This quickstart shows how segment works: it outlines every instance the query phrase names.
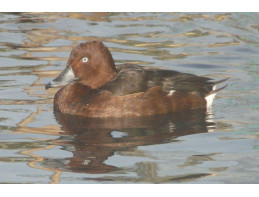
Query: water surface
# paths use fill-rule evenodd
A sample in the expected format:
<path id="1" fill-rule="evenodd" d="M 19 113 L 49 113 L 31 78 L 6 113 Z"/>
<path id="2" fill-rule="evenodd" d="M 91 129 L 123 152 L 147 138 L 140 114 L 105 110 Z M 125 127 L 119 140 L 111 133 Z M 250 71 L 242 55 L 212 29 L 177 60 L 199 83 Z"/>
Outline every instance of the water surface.
<path id="1" fill-rule="evenodd" d="M 259 13 L 0 13 L 0 183 L 259 183 L 259 140 L 259 88 L 259 30 Z M 71 117 L 53 112 L 53 97 L 58 89 L 45 90 L 44 85 L 56 76 L 64 68 L 72 47 L 83 41 L 95 39 L 104 42 L 110 49 L 116 63 L 131 63 L 175 70 L 210 77 L 218 80 L 229 76 L 228 87 L 218 94 L 213 104 L 213 111 L 209 113 L 199 110 L 167 116 L 159 116 L 121 120 L 116 119 L 96 120 Z"/>

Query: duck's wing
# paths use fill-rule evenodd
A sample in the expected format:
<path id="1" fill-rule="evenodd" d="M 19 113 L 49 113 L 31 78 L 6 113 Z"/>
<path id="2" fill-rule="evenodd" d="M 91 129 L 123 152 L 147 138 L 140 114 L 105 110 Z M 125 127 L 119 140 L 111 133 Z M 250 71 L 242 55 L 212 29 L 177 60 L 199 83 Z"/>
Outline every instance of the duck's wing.
<path id="1" fill-rule="evenodd" d="M 227 86 L 225 86 L 222 88 L 216 90 L 216 85 L 217 85 L 224 82 L 230 78 L 226 78 L 218 81 L 213 81 L 213 79 L 206 77 L 199 76 L 191 74 L 178 72 L 176 71 L 168 70 L 154 69 L 150 69 L 147 79 L 150 83 L 148 81 L 147 87 L 149 88 L 153 86 L 162 86 L 163 90 L 168 92 L 173 91 L 186 92 L 198 94 L 203 97 L 205 97 L 209 95 L 215 93 L 213 92 L 221 90 Z"/>
<path id="2" fill-rule="evenodd" d="M 142 66 L 130 64 L 122 64 L 124 65 L 117 66 L 117 73 L 114 79 L 101 88 L 101 90 L 107 90 L 111 92 L 115 95 L 126 95 L 145 91 L 148 89 L 146 81 L 147 72 L 145 70 Z"/>
<path id="3" fill-rule="evenodd" d="M 210 81 L 211 79 L 209 78 L 197 76 L 192 74 L 182 73 L 170 70 L 166 70 L 154 69 L 147 72 L 149 73 L 147 76 L 148 88 L 152 87 L 153 86 L 162 86 L 163 90 L 169 92 L 173 90 L 174 91 L 187 92 L 195 92 L 199 93 L 204 92 L 208 92 L 212 89 Z"/>
<path id="4" fill-rule="evenodd" d="M 164 91 L 168 92 L 172 91 L 187 92 L 198 94 L 204 97 L 214 90 L 216 85 L 223 82 L 228 79 L 220 80 L 222 81 L 213 82 L 211 78 L 204 77 L 193 75 L 194 74 L 183 73 L 171 70 L 166 70 L 129 64 L 125 64 L 117 67 L 117 73 L 116 77 L 102 88 L 103 89 L 111 91 L 114 95 L 125 95 L 139 92 L 143 92 L 155 86 L 161 86 Z"/>

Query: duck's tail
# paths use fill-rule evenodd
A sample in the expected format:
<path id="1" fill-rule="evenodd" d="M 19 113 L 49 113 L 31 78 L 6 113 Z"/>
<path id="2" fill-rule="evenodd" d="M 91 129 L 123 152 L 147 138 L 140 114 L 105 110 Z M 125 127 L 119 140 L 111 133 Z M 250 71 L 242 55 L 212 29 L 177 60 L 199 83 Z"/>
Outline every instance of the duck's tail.
<path id="1" fill-rule="evenodd" d="M 230 77 L 227 77 L 227 78 L 214 82 L 213 83 L 214 86 L 224 82 L 228 80 Z"/>
<path id="2" fill-rule="evenodd" d="M 205 97 L 207 104 L 207 109 L 210 108 L 211 108 L 213 101 L 217 93 L 228 86 L 229 85 L 226 85 L 220 88 L 216 89 L 216 85 L 217 85 L 226 81 L 230 78 L 229 77 L 215 82 L 214 81 L 212 91 L 208 93 Z"/>

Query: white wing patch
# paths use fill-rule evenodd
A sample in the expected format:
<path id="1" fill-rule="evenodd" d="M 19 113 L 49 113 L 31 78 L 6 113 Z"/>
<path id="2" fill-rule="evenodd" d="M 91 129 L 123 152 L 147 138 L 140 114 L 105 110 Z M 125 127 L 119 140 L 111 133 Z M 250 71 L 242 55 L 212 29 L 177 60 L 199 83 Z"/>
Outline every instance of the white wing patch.
<path id="1" fill-rule="evenodd" d="M 168 96 L 172 96 L 174 94 L 175 90 L 170 90 L 170 93 L 169 91 Z"/>

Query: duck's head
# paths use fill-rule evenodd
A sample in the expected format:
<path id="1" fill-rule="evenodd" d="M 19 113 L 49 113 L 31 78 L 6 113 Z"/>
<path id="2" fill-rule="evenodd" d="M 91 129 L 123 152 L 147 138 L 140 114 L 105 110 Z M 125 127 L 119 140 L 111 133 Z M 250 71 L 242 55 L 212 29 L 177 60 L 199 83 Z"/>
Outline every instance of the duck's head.
<path id="1" fill-rule="evenodd" d="M 66 85 L 70 83 L 80 83 L 84 85 L 88 86 L 93 89 L 97 89 L 107 83 L 113 79 L 116 73 L 116 70 L 112 56 L 109 50 L 102 42 L 96 41 L 90 41 L 81 43 L 73 48 L 72 50 L 65 69 L 61 72 L 59 76 L 45 86 L 46 89 L 54 87 L 62 86 Z"/>

